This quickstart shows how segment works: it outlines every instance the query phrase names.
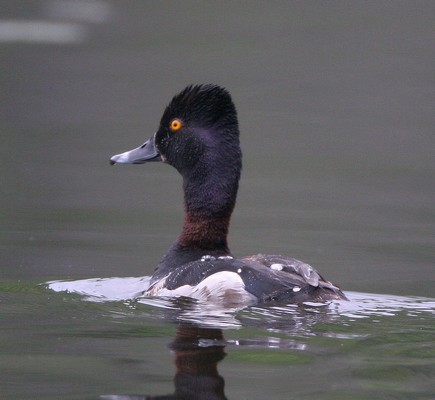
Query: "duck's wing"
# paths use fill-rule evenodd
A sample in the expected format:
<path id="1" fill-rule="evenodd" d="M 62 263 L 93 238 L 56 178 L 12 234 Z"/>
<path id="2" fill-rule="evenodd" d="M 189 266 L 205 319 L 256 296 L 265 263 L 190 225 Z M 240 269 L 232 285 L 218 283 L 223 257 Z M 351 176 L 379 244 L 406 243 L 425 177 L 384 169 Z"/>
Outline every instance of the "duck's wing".
<path id="1" fill-rule="evenodd" d="M 293 258 L 280 255 L 274 255 L 258 254 L 242 258 L 248 261 L 257 262 L 273 270 L 283 272 L 294 276 L 294 278 L 299 277 L 306 283 L 313 287 L 319 287 L 339 290 L 339 288 L 335 286 L 320 275 L 317 270 L 310 265 L 299 260 Z"/>
<path id="2" fill-rule="evenodd" d="M 311 266 L 295 259 L 274 255 L 257 255 L 238 259 L 227 257 L 216 258 L 207 255 L 200 260 L 187 263 L 179 267 L 151 286 L 145 295 L 185 295 L 191 297 L 200 289 L 205 293 L 226 293 L 230 290 L 237 291 L 245 291 L 260 302 L 276 301 L 285 302 L 303 302 L 311 299 L 323 301 L 340 298 L 345 298 L 338 288 L 322 278 Z"/>

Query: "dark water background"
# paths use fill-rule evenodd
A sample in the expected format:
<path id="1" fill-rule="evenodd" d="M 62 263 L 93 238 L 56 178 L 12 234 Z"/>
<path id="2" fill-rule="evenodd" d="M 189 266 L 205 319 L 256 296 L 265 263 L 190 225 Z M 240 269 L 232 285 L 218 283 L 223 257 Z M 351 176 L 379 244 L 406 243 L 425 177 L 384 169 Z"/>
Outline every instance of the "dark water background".
<path id="1" fill-rule="evenodd" d="M 3 1 L 0 5 L 0 334 L 0 399 L 97 399 L 104 395 L 164 396 L 186 387 L 199 394 L 202 387 L 212 391 L 200 398 L 190 393 L 183 398 L 219 399 L 223 390 L 227 399 L 433 399 L 434 393 L 435 182 L 434 1 L 385 2 L 329 1 L 272 2 L 120 1 Z M 91 281 L 83 279 L 148 276 L 179 231 L 182 220 L 181 182 L 175 170 L 163 165 L 109 167 L 108 157 L 143 143 L 156 130 L 163 109 L 173 95 L 189 83 L 213 82 L 228 87 L 238 108 L 245 166 L 237 205 L 232 222 L 230 242 L 234 254 L 279 253 L 305 260 L 350 294 L 352 305 L 297 308 L 279 305 L 226 312 L 181 302 L 150 301 L 146 304 L 133 301 L 131 291 L 144 283 L 136 280 Z M 62 288 L 83 294 L 51 291 L 44 283 L 52 280 L 73 281 Z"/>

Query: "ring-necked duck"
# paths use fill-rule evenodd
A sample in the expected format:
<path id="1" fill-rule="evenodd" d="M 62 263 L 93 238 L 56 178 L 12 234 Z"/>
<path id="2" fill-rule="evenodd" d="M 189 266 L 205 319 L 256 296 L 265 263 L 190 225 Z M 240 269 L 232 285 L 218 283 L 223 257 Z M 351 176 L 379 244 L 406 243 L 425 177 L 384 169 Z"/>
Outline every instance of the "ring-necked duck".
<path id="1" fill-rule="evenodd" d="M 227 236 L 230 218 L 235 205 L 242 164 L 237 113 L 230 95 L 224 88 L 210 84 L 189 86 L 174 97 L 165 110 L 156 133 L 140 147 L 112 157 L 111 163 L 141 164 L 152 161 L 162 161 L 175 167 L 183 178 L 185 213 L 183 228 L 179 237 L 159 263 L 151 279 L 151 284 L 144 296 L 186 296 L 203 300 L 221 302 L 225 304 L 244 304 L 273 301 L 296 303 L 309 301 L 318 302 L 346 298 L 339 288 L 327 281 L 311 266 L 295 259 L 278 255 L 267 255 L 261 254 L 239 258 L 234 258 L 228 247 Z"/>

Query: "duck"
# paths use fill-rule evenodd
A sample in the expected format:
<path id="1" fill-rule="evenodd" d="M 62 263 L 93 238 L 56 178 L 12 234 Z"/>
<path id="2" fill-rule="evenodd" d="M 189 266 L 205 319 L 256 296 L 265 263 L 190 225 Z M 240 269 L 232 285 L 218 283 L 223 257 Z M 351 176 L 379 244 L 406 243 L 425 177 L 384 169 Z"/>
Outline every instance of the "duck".
<path id="1" fill-rule="evenodd" d="M 150 162 L 163 162 L 175 168 L 182 177 L 184 197 L 184 220 L 181 233 L 157 265 L 150 281 L 150 286 L 143 292 L 142 297 L 187 297 L 200 301 L 223 304 L 228 306 L 267 303 L 325 303 L 337 300 L 348 300 L 340 288 L 325 279 L 309 264 L 287 256 L 260 254 L 242 257 L 235 257 L 229 248 L 227 239 L 231 216 L 235 206 L 242 166 L 242 155 L 237 111 L 230 94 L 226 88 L 213 84 L 191 84 L 174 96 L 163 112 L 157 131 L 141 146 L 111 157 L 110 164 L 142 164 Z"/>

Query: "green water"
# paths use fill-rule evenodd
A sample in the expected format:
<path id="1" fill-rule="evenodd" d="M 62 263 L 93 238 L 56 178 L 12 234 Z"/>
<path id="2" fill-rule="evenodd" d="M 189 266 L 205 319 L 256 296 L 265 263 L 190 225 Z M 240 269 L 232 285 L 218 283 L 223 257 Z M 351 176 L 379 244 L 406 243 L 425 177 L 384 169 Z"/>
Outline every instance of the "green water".
<path id="1" fill-rule="evenodd" d="M 249 308 L 237 311 L 221 310 L 189 302 L 150 299 L 143 303 L 134 300 L 112 301 L 110 287 L 114 283 L 118 293 L 144 284 L 134 278 L 100 280 L 60 282 L 67 291 L 52 292 L 44 285 L 10 283 L 0 286 L 2 309 L 2 392 L 5 398 L 121 399 L 170 398 L 213 399 L 235 398 L 240 399 L 335 399 L 339 398 L 376 399 L 429 399 L 433 397 L 435 300 L 428 299 L 346 292 L 351 301 L 327 306 L 293 306 L 277 305 Z M 162 397 L 175 393 L 181 397 Z M 83 292 L 80 296 L 74 290 Z"/>

